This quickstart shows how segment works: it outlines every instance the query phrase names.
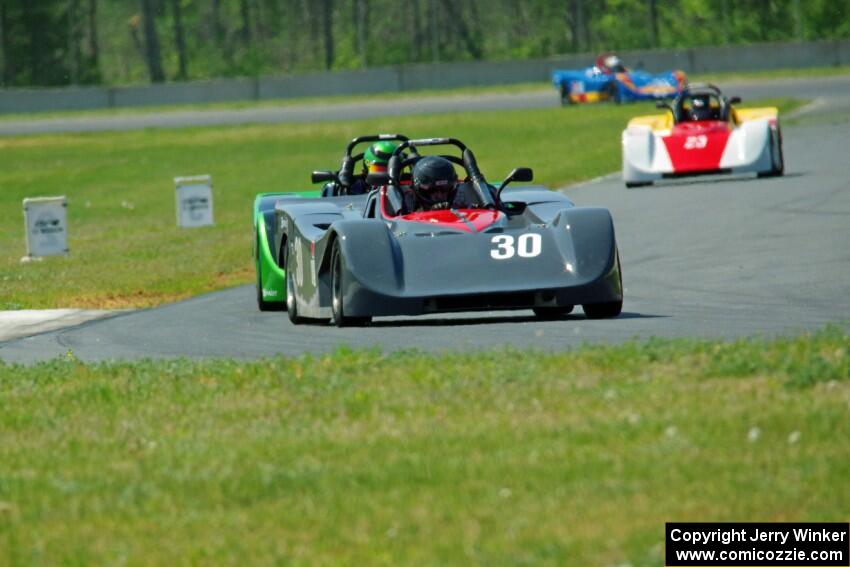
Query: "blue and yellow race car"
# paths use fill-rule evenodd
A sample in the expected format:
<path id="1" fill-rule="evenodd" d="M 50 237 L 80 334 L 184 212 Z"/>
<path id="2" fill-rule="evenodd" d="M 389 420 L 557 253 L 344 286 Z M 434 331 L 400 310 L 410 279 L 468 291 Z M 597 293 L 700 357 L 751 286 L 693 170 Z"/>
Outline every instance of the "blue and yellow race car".
<path id="1" fill-rule="evenodd" d="M 656 74 L 626 68 L 615 54 L 603 54 L 598 57 L 595 65 L 582 70 L 557 70 L 553 72 L 552 79 L 553 83 L 560 93 L 562 105 L 610 100 L 616 103 L 673 98 L 677 96 L 687 84 L 686 73 L 677 70 Z"/>

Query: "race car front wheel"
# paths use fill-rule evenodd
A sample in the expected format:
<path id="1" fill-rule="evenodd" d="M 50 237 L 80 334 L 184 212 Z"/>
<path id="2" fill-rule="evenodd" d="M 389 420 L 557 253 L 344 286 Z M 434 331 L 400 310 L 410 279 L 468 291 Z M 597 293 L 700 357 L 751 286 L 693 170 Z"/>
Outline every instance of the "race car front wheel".
<path id="1" fill-rule="evenodd" d="M 770 140 L 770 148 L 772 168 L 771 170 L 764 172 L 759 172 L 757 177 L 776 177 L 784 175 L 784 157 L 783 153 L 781 131 L 777 128 L 772 134 Z"/>
<path id="2" fill-rule="evenodd" d="M 583 305 L 583 309 L 587 318 L 590 319 L 599 319 L 615 317 L 621 313 L 623 304 L 622 299 L 618 301 Z"/>
<path id="3" fill-rule="evenodd" d="M 621 291 L 621 296 L 619 300 L 607 302 L 587 304 L 582 305 L 585 314 L 588 319 L 600 319 L 617 317 L 621 314 L 623 305 L 622 292 L 623 289 L 621 265 L 618 251 L 616 251 L 616 266 L 618 266 L 618 272 L 619 288 Z"/>
<path id="4" fill-rule="evenodd" d="M 367 324 L 371 321 L 371 317 L 352 317 L 345 314 L 344 305 L 344 297 L 343 293 L 345 280 L 345 273 L 343 269 L 343 259 L 339 244 L 335 241 L 333 247 L 331 257 L 331 267 L 332 313 L 334 322 L 337 327 L 356 326 L 362 326 Z"/>

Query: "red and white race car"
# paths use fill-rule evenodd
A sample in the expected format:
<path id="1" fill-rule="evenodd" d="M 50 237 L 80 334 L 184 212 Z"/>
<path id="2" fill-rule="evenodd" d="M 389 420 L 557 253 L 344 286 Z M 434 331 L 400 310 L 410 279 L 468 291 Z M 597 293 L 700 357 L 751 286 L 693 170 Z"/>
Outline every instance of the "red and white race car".
<path id="1" fill-rule="evenodd" d="M 739 97 L 726 98 L 714 85 L 689 85 L 670 105 L 659 100 L 658 107 L 668 110 L 664 115 L 643 116 L 632 119 L 622 134 L 623 160 L 623 178 L 627 187 L 648 185 L 659 179 L 708 174 L 755 172 L 760 176 L 778 176 L 784 173 L 781 132 L 778 121 L 778 109 L 773 107 L 738 109 L 732 106 L 741 101 Z"/>

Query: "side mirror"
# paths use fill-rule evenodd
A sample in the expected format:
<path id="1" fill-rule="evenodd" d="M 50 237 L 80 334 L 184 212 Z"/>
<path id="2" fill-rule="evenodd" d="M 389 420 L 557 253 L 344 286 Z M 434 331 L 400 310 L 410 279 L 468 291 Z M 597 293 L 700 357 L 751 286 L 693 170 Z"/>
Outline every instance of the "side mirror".
<path id="1" fill-rule="evenodd" d="M 497 201 L 501 201 L 500 195 L 503 189 L 512 181 L 529 182 L 533 180 L 533 171 L 531 168 L 523 167 L 516 168 L 503 180 L 496 193 Z"/>
<path id="2" fill-rule="evenodd" d="M 509 174 L 508 178 L 510 181 L 529 182 L 533 181 L 533 169 L 526 167 L 517 167 Z"/>
<path id="3" fill-rule="evenodd" d="M 390 179 L 390 175 L 386 172 L 369 172 L 366 177 L 366 182 L 370 187 L 384 186 L 389 185 Z"/>
<path id="4" fill-rule="evenodd" d="M 311 179 L 312 183 L 318 183 L 331 181 L 335 181 L 337 176 L 334 172 L 330 171 L 313 171 L 311 175 Z"/>
<path id="5" fill-rule="evenodd" d="M 740 96 L 733 96 L 728 99 L 728 102 L 731 106 L 731 104 L 737 104 L 742 102 L 742 100 Z"/>

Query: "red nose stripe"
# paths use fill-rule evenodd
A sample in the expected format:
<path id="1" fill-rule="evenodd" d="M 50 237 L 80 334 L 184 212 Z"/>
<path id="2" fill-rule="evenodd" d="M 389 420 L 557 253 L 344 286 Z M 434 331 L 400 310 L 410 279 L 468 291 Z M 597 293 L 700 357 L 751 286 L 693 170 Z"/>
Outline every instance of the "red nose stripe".
<path id="1" fill-rule="evenodd" d="M 467 222 L 473 226 L 477 232 L 480 232 L 496 222 L 500 217 L 502 213 L 498 211 L 490 210 L 464 209 L 457 212 L 464 214 L 465 215 Z"/>
<path id="2" fill-rule="evenodd" d="M 446 210 L 441 210 L 411 213 L 400 217 L 407 221 L 419 222 L 432 227 L 449 228 L 468 232 L 484 230 L 495 222 L 501 215 L 500 211 L 472 209 L 461 209 L 456 211 Z"/>
<path id="3" fill-rule="evenodd" d="M 707 171 L 719 169 L 721 159 L 730 135 L 730 130 L 726 122 L 712 121 L 679 124 L 674 127 L 671 134 L 663 139 L 675 173 L 684 172 Z"/>

